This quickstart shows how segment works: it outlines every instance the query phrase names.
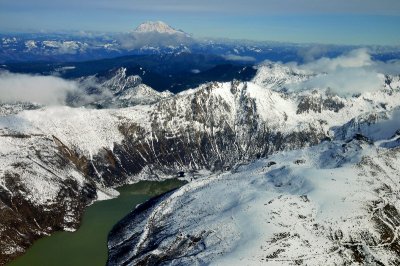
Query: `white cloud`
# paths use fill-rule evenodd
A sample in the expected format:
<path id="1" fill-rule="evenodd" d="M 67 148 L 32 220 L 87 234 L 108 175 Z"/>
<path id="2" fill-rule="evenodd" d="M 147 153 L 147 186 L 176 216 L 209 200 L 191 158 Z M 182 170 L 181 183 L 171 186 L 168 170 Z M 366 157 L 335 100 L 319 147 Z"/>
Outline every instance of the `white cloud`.
<path id="1" fill-rule="evenodd" d="M 36 76 L 24 74 L 18 74 L 7 72 L 0 72 L 0 102 L 14 102 L 18 101 L 27 102 L 33 102 L 46 105 L 60 105 L 65 104 L 65 101 L 68 94 L 77 91 L 78 86 L 74 81 L 69 81 L 53 76 Z"/>
<path id="2" fill-rule="evenodd" d="M 384 120 L 380 122 L 367 127 L 368 132 L 363 132 L 364 134 L 368 136 L 374 140 L 388 139 L 392 137 L 400 128 L 400 110 L 398 109 L 391 113 L 391 115 L 388 120 Z"/>
<path id="3" fill-rule="evenodd" d="M 366 70 L 361 68 L 344 68 L 329 72 L 326 74 L 319 75 L 306 81 L 302 84 L 303 87 L 308 89 L 317 88 L 330 88 L 334 92 L 342 96 L 349 96 L 367 91 L 373 91 L 381 88 L 384 81 L 384 75 Z"/>
<path id="4" fill-rule="evenodd" d="M 163 47 L 172 46 L 179 46 L 183 44 L 187 45 L 193 42 L 192 38 L 184 34 L 176 34 L 154 33 L 151 32 L 147 33 L 140 33 L 133 32 L 126 34 L 121 34 L 116 36 L 122 47 L 126 49 L 139 49 L 145 47 L 149 47 L 156 46 L 154 47 L 165 46 Z"/>
<path id="5" fill-rule="evenodd" d="M 400 75 L 400 60 L 390 60 L 392 61 L 385 62 L 377 61 L 373 64 L 372 68 L 376 70 L 377 72 L 386 74 L 391 75 Z"/>
<path id="6" fill-rule="evenodd" d="M 329 51 L 329 47 L 326 45 L 315 45 L 311 47 L 307 47 L 301 48 L 299 49 L 298 54 L 304 61 L 305 62 L 310 62 L 315 60 L 320 57 L 324 54 Z"/>
<path id="7" fill-rule="evenodd" d="M 320 72 L 327 72 L 327 73 L 341 69 L 350 68 L 359 68 L 369 66 L 373 64 L 371 57 L 367 49 L 361 48 L 363 49 L 357 49 L 350 52 L 341 56 L 334 58 L 328 58 L 324 57 L 306 64 L 299 66 L 302 68 L 308 70 Z"/>
<path id="8" fill-rule="evenodd" d="M 335 58 L 322 58 L 300 65 L 292 63 L 287 64 L 295 69 L 307 72 L 314 75 L 308 80 L 295 84 L 289 86 L 289 88 L 299 90 L 319 88 L 329 88 L 334 92 L 342 96 L 348 96 L 369 91 L 378 90 L 382 88 L 386 74 L 400 74 L 400 61 L 395 61 L 385 62 L 373 60 L 367 49 L 357 49 Z"/>
<path id="9" fill-rule="evenodd" d="M 235 61 L 249 62 L 253 62 L 257 60 L 253 57 L 249 56 L 243 56 L 231 54 L 228 54 L 223 56 L 226 60 Z"/>

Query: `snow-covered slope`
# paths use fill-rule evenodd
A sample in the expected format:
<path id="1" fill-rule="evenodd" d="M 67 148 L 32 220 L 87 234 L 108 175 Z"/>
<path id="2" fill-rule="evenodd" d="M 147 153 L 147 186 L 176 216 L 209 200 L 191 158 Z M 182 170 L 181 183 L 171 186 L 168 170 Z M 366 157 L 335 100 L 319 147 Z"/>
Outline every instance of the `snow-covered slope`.
<path id="1" fill-rule="evenodd" d="M 315 147 L 278 153 L 268 158 L 235 168 L 232 172 L 214 175 L 194 181 L 175 192 L 167 194 L 135 210 L 117 225 L 110 234 L 109 245 L 110 254 L 108 265 L 206 265 L 399 265 L 399 230 L 400 222 L 399 178 L 400 174 L 400 146 L 381 148 L 392 139 L 379 141 L 372 144 L 363 140 L 353 139 L 349 141 L 327 141 Z M 396 128 L 400 128 L 399 121 L 392 120 Z"/>
<path id="2" fill-rule="evenodd" d="M 155 103 L 159 101 L 164 98 L 168 98 L 174 95 L 169 91 L 159 92 L 144 84 L 140 84 L 135 87 L 124 90 L 121 94 L 116 97 L 112 99 L 112 102 L 117 102 L 117 106 L 131 106 L 140 104 L 144 105 L 145 104 L 150 104 Z"/>
<path id="3" fill-rule="evenodd" d="M 275 89 L 281 89 L 288 85 L 301 82 L 306 80 L 315 74 L 310 72 L 285 65 L 277 63 L 271 62 L 265 62 L 258 66 L 257 73 L 253 80 L 254 83 L 266 88 Z"/>

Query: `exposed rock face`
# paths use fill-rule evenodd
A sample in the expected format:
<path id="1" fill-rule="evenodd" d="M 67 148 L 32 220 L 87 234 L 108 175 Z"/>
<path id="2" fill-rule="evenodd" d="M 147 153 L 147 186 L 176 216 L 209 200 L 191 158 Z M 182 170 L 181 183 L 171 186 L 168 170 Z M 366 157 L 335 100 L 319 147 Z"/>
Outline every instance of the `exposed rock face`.
<path id="1" fill-rule="evenodd" d="M 281 150 L 290 150 L 317 144 L 336 135 L 337 138 L 346 139 L 353 136 L 364 127 L 389 118 L 388 111 L 397 106 L 384 91 L 374 100 L 372 95 L 361 98 L 346 99 L 324 94 L 320 92 L 288 96 L 284 93 L 263 89 L 251 83 L 231 82 L 233 83 L 209 83 L 192 92 L 179 94 L 171 99 L 163 100 L 153 106 L 149 113 L 149 122 L 147 130 L 138 122 L 133 123 L 128 121 L 120 125 L 119 129 L 124 138 L 122 142 L 115 145 L 113 151 L 117 163 L 105 168 L 102 158 L 97 158 L 94 163 L 97 169 L 101 169 L 103 179 L 112 179 L 115 171 L 119 177 L 136 175 L 146 166 L 163 173 L 174 173 L 179 169 L 188 171 L 206 168 L 210 170 L 224 170 L 229 169 L 238 162 L 260 158 Z M 376 102 L 388 101 L 385 108 L 375 108 Z M 307 97 L 314 100 L 311 105 L 301 107 Z M 381 116 L 378 120 L 364 119 L 365 115 L 370 117 Z M 360 117 L 353 118 L 355 114 L 361 114 Z"/>
<path id="2" fill-rule="evenodd" d="M 0 226 L 0 264 L 5 264 L 8 260 L 21 254 L 37 239 L 54 231 L 61 230 L 73 230 L 79 226 L 81 215 L 86 205 L 96 198 L 96 186 L 90 179 L 86 179 L 77 169 L 72 162 L 73 158 L 64 156 L 53 140 L 45 136 L 9 134 L 8 136 L 2 136 L 2 147 L 1 154 L 2 162 L 0 190 L 0 215 L 1 219 Z M 9 147 L 13 151 L 8 151 Z M 5 144 L 9 144 L 8 148 Z"/>
<path id="3" fill-rule="evenodd" d="M 1 103 L 0 101 L 0 116 L 4 116 L 9 115 L 16 114 L 24 110 L 34 110 L 43 107 L 37 104 L 27 103 L 22 102 L 10 104 L 6 103 Z"/>
<path id="4" fill-rule="evenodd" d="M 325 110 L 331 110 L 329 111 L 339 112 L 345 105 L 341 98 L 337 96 L 327 95 L 323 95 L 317 91 L 315 91 L 310 95 L 302 96 L 299 103 L 297 112 L 298 114 L 308 112 L 316 112 L 320 113 Z"/>
<path id="5" fill-rule="evenodd" d="M 254 85 L 234 82 L 225 84 L 209 84 L 192 93 L 179 95 L 169 100 L 161 101 L 153 107 L 149 114 L 150 118 L 150 131 L 142 127 L 140 123 L 127 122 L 120 125 L 119 129 L 124 138 L 122 142 L 114 145 L 112 153 L 117 159 L 115 164 L 105 163 L 105 156 L 99 156 L 93 162 L 97 170 L 101 172 L 104 180 L 109 184 L 115 182 L 115 176 L 119 176 L 123 180 L 128 177 L 137 174 L 146 166 L 151 166 L 152 170 L 157 170 L 163 173 L 176 173 L 178 169 L 190 171 L 194 170 L 207 169 L 215 171 L 229 169 L 238 162 L 264 157 L 278 150 L 293 149 L 316 144 L 326 136 L 326 131 L 322 123 L 318 121 L 305 122 L 300 129 L 286 130 L 285 113 L 281 111 L 275 112 L 269 103 L 259 102 L 252 93 L 256 93 Z M 272 108 L 271 111 L 276 113 L 266 122 L 257 108 Z M 273 94 L 277 101 L 284 101 L 277 92 Z M 272 95 L 260 95 L 260 97 L 267 97 Z"/>
<path id="6" fill-rule="evenodd" d="M 336 135 L 351 139 L 365 123 L 377 123 L 391 117 L 392 112 L 398 105 L 399 91 L 395 89 L 367 93 L 357 98 L 341 98 L 327 94 L 324 90 L 319 91 L 315 102 L 312 92 L 290 93 L 261 87 L 251 82 L 245 83 L 234 81 L 229 83 L 210 83 L 174 96 L 161 97 L 152 104 L 120 109 L 100 110 L 63 107 L 47 107 L 37 110 L 24 111 L 17 114 L 0 117 L 0 182 L 2 210 L 9 219 L 0 220 L 1 239 L 0 258 L 4 262 L 22 253 L 35 238 L 59 229 L 72 229 L 77 227 L 83 207 L 101 194 L 108 187 L 145 178 L 150 179 L 161 179 L 166 175 L 205 169 L 213 171 L 235 169 L 238 163 L 268 156 L 276 152 L 311 146 Z M 191 242 L 202 243 L 196 240 L 206 235 L 198 233 L 181 239 L 175 244 L 189 246 Z M 382 119 L 364 121 L 361 117 L 380 115 Z M 15 234 L 15 224 L 20 224 L 20 230 L 24 236 Z M 313 99 L 311 104 L 301 104 L 306 97 Z"/>

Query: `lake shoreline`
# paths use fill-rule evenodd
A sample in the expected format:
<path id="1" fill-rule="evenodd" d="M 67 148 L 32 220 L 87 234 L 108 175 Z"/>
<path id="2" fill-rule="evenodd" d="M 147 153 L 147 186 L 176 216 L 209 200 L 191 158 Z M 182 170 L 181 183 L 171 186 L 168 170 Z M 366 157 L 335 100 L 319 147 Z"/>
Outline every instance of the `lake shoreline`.
<path id="1" fill-rule="evenodd" d="M 6 265 L 12 266 L 33 265 L 43 265 L 44 262 L 47 265 L 87 265 L 88 262 L 80 261 L 71 262 L 65 261 L 71 256 L 77 256 L 76 252 L 83 253 L 84 257 L 89 257 L 93 256 L 97 261 L 97 266 L 100 261 L 98 253 L 102 251 L 103 265 L 107 262 L 107 241 L 108 235 L 112 228 L 122 219 L 132 211 L 140 204 L 144 203 L 152 198 L 183 186 L 188 181 L 183 181 L 175 178 L 159 181 L 139 181 L 133 184 L 124 185 L 114 188 L 120 194 L 113 198 L 105 199 L 95 200 L 85 208 L 77 230 L 73 232 L 63 231 L 56 231 L 48 236 L 44 236 L 35 241 L 31 247 L 22 255 L 17 257 Z M 73 243 L 78 239 L 80 234 L 86 235 L 79 242 L 83 241 L 85 245 L 81 244 L 77 247 Z M 89 244 L 90 237 L 94 240 L 100 241 L 105 240 L 99 244 Z M 59 262 L 52 264 L 53 261 L 63 257 L 64 254 L 66 258 Z M 59 246 L 56 250 L 53 250 L 54 255 L 51 254 L 54 245 Z M 80 251 L 79 248 L 87 250 L 88 252 Z M 102 234 L 101 240 L 97 234 Z M 49 256 L 49 260 L 46 260 L 46 256 Z M 97 230 L 90 227 L 97 228 Z M 57 251 L 62 249 L 64 251 Z M 95 247 L 90 246 L 95 245 Z"/>

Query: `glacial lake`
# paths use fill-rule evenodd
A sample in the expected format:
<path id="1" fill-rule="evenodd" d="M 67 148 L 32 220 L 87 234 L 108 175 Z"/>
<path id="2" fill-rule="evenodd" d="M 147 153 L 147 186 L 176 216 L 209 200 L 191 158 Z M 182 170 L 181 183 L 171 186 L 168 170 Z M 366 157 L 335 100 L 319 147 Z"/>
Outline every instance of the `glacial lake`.
<path id="1" fill-rule="evenodd" d="M 107 237 L 109 232 L 115 224 L 130 212 L 136 205 L 144 202 L 152 197 L 156 196 L 175 188 L 182 186 L 185 182 L 175 179 L 160 182 L 144 181 L 131 185 L 127 185 L 117 189 L 120 193 L 119 197 L 114 199 L 96 202 L 86 209 L 81 226 L 76 232 L 56 232 L 35 242 L 33 246 L 25 254 L 9 264 L 11 266 L 101 266 L 106 264 L 107 258 Z"/>

